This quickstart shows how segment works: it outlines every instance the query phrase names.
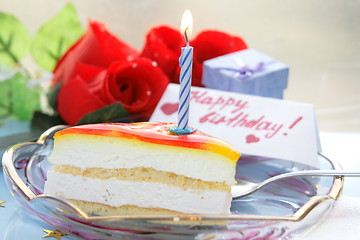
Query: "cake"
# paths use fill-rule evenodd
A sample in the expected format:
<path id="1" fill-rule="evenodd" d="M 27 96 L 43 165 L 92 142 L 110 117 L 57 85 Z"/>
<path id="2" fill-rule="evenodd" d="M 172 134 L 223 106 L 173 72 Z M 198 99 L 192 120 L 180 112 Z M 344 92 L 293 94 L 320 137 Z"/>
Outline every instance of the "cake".
<path id="1" fill-rule="evenodd" d="M 198 130 L 188 135 L 177 135 L 170 132 L 168 128 L 176 125 L 172 123 L 143 122 L 127 124 L 123 123 L 95 124 L 85 125 L 68 128 L 57 132 L 54 137 L 54 148 L 48 159 L 52 168 L 47 172 L 44 193 L 54 195 L 68 200 L 77 205 L 82 209 L 92 215 L 101 215 L 198 214 L 229 214 L 232 199 L 231 187 L 235 182 L 235 166 L 240 154 L 233 146 L 223 141 L 205 134 Z"/>

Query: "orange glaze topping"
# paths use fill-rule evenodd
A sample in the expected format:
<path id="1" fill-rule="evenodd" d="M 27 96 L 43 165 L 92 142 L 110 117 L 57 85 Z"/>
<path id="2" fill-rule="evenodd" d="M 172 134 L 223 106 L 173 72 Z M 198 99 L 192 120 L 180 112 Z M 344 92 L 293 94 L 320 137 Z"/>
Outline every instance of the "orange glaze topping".
<path id="1" fill-rule="evenodd" d="M 177 125 L 173 123 L 149 122 L 141 122 L 139 123 L 115 123 L 93 124 L 78 126 L 65 129 L 60 131 L 55 134 L 55 138 L 63 135 L 72 134 L 77 134 L 94 135 L 112 137 L 117 137 L 133 139 L 150 143 L 191 148 L 206 150 L 211 151 L 224 156 L 235 162 L 240 157 L 240 153 L 231 145 L 219 139 L 210 136 L 198 130 L 193 133 L 186 135 L 175 135 L 168 130 L 168 127 Z"/>

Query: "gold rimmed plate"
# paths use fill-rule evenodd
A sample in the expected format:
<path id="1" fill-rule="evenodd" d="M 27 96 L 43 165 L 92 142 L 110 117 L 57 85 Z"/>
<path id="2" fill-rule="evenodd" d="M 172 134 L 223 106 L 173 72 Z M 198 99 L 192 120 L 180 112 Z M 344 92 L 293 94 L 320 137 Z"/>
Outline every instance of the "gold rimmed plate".
<path id="1" fill-rule="evenodd" d="M 342 177 L 301 177 L 281 180 L 271 184 L 251 195 L 232 201 L 231 213 L 227 215 L 179 215 L 157 216 L 91 216 L 75 205 L 63 199 L 54 196 L 43 194 L 44 184 L 46 179 L 47 159 L 52 150 L 53 144 L 52 134 L 67 126 L 57 126 L 46 131 L 36 142 L 18 144 L 6 151 L 3 157 L 3 168 L 8 188 L 19 202 L 29 211 L 60 230 L 87 239 L 229 239 L 237 238 L 244 239 L 283 239 L 302 234 L 314 227 L 327 215 L 340 195 L 344 182 Z M 312 169 L 308 166 L 290 161 L 254 156 L 242 156 L 237 165 L 236 179 L 241 179 L 258 182 L 275 175 L 287 172 Z M 339 164 L 319 154 L 320 169 L 328 169 L 341 170 Z"/>

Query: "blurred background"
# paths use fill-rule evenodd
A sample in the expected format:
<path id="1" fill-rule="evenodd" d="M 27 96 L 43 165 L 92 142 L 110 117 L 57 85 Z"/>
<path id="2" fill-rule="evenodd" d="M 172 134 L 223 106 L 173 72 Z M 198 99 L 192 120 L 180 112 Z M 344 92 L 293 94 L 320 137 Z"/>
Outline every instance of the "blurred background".
<path id="1" fill-rule="evenodd" d="M 0 0 L 0 10 L 15 15 L 33 33 L 42 25 L 62 9 L 67 2 L 72 2 L 78 11 L 82 24 L 86 28 L 88 18 L 104 22 L 112 32 L 124 41 L 140 50 L 143 45 L 147 31 L 152 27 L 165 24 L 179 29 L 183 11 L 190 8 L 194 19 L 194 36 L 197 32 L 207 29 L 215 29 L 224 31 L 228 33 L 241 36 L 248 44 L 250 48 L 254 48 L 288 65 L 290 69 L 289 85 L 285 93 L 285 100 L 305 102 L 314 104 L 320 131 L 345 131 L 360 132 L 360 0 L 354 0 L 301 0 L 271 0 L 267 1 L 257 0 L 248 1 L 242 0 L 198 0 L 194 1 L 188 0 L 177 1 L 155 0 L 41 0 L 24 1 L 20 0 Z"/>

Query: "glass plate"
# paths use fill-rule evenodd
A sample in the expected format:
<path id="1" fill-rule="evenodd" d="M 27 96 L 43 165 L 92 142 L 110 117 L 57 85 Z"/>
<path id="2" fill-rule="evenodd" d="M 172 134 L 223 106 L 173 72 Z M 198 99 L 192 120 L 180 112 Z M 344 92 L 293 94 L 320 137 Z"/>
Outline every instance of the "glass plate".
<path id="1" fill-rule="evenodd" d="M 287 239 L 304 233 L 317 225 L 320 221 L 326 217 L 341 192 L 344 181 L 343 177 L 301 177 L 281 180 L 271 184 L 251 195 L 232 201 L 231 214 L 227 215 L 180 215 L 158 216 L 114 216 L 110 217 L 90 216 L 76 206 L 58 197 L 43 194 L 44 184 L 46 178 L 47 158 L 52 151 L 53 143 L 53 133 L 65 126 L 56 126 L 43 134 L 37 142 L 18 144 L 9 149 L 3 156 L 3 163 L 4 175 L 9 189 L 18 201 L 29 211 L 61 231 L 87 239 L 221 239 L 240 239 L 244 240 L 279 239 Z M 312 169 L 308 166 L 289 161 L 255 156 L 242 156 L 237 165 L 236 178 L 258 182 L 275 175 L 287 172 Z M 319 154 L 320 169 L 341 169 L 339 164 Z"/>

